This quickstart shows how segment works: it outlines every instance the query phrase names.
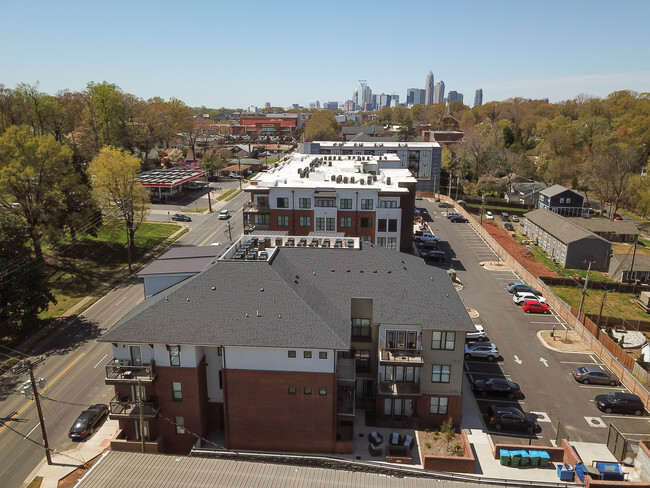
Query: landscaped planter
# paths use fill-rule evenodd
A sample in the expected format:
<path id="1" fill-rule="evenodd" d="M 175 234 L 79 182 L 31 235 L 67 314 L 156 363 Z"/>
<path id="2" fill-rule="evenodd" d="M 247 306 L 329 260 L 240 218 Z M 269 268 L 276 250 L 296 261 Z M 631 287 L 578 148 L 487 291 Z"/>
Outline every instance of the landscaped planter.
<path id="1" fill-rule="evenodd" d="M 427 455 L 423 456 L 422 462 L 425 470 L 434 471 L 440 471 L 462 473 L 475 473 L 475 458 L 465 430 L 461 430 L 461 444 L 464 452 L 464 456 L 435 456 Z"/>

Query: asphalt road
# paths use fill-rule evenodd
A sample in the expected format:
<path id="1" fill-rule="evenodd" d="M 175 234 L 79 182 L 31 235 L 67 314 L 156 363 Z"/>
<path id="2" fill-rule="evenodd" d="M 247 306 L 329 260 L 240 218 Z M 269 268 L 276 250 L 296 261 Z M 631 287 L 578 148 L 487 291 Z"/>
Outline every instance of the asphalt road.
<path id="1" fill-rule="evenodd" d="M 570 374 L 576 366 L 587 364 L 601 365 L 597 357 L 589 354 L 560 352 L 547 348 L 537 336 L 537 331 L 555 329 L 559 335 L 567 328 L 555 314 L 527 314 L 512 301 L 512 296 L 507 290 L 507 283 L 521 280 L 512 271 L 491 271 L 480 265 L 481 261 L 496 260 L 496 255 L 470 224 L 451 224 L 444 215 L 445 209 L 440 209 L 435 202 L 424 200 L 417 205 L 428 209 L 429 223 L 434 233 L 442 238 L 441 247 L 451 259 L 447 263 L 434 265 L 456 269 L 458 279 L 465 287 L 458 293 L 466 306 L 478 311 L 479 317 L 473 321 L 483 325 L 490 340 L 498 346 L 502 358 L 495 363 L 477 359 L 466 362 L 465 366 L 468 379 L 483 379 L 493 376 L 503 376 L 520 384 L 525 397 L 521 400 L 483 399 L 476 400 L 483 412 L 489 403 L 504 403 L 519 406 L 522 410 L 538 413 L 541 430 L 535 433 L 536 443 L 548 444 L 555 442 L 559 421 L 573 441 L 606 443 L 610 422 L 628 436 L 637 438 L 650 433 L 650 424 L 647 416 L 639 416 L 604 414 L 595 407 L 593 400 L 595 395 L 615 391 L 625 391 L 624 387 L 578 384 Z M 492 432 L 495 442 L 514 442 L 520 437 L 522 443 L 528 443 L 528 433 L 510 433 L 505 435 Z M 463 401 L 475 401 L 466 397 Z"/>
<path id="2" fill-rule="evenodd" d="M 144 299 L 143 285 L 137 278 L 131 277 L 122 282 L 68 325 L 39 344 L 32 360 L 42 354 L 46 359 L 35 367 L 35 375 L 45 380 L 41 401 L 50 448 L 63 452 L 73 449 L 73 443 L 67 436 L 68 429 L 82 410 L 95 402 L 108 404 L 114 393 L 114 388 L 104 384 L 105 366 L 112 358 L 110 344 L 100 343 L 95 340 L 116 323 L 128 312 Z M 18 393 L 29 375 L 4 374 L 0 379 L 0 481 L 0 485 L 7 488 L 20 487 L 32 471 L 45 458 L 37 412 L 33 401 Z M 233 239 L 242 234 L 242 208 L 247 196 L 243 192 L 229 202 L 219 202 L 212 198 L 213 214 L 186 213 L 192 217 L 192 222 L 182 224 L 190 228 L 174 245 L 208 245 L 213 242 L 227 242 L 226 227 L 231 224 Z M 197 190 L 176 205 L 153 205 L 149 221 L 169 221 L 169 214 L 186 212 L 192 208 L 208 208 L 207 191 Z M 217 215 L 221 208 L 231 209 L 233 216 L 228 220 L 218 220 Z M 237 181 L 214 183 L 224 189 L 240 186 Z M 71 464 L 77 465 L 87 460 L 70 459 Z M 0 347 L 0 353 L 6 355 L 9 351 Z"/>

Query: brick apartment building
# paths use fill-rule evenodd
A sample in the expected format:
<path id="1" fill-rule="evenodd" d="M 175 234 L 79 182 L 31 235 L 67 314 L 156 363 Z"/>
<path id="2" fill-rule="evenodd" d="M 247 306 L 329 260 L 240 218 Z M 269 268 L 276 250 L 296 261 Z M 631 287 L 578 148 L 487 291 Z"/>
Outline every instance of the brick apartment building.
<path id="1" fill-rule="evenodd" d="M 292 138 L 297 135 L 302 126 L 302 114 L 257 114 L 253 115 L 240 115 L 239 124 L 229 126 L 230 135 L 247 135 L 254 139 L 266 137 L 275 137 Z"/>
<path id="2" fill-rule="evenodd" d="M 345 237 L 357 237 L 380 246 L 407 252 L 412 249 L 413 223 L 416 181 L 396 155 L 376 156 L 318 156 L 295 153 L 286 157 L 268 172 L 258 174 L 245 189 L 252 197 L 243 207 L 243 217 L 246 233 L 275 231 L 291 235 L 309 235 L 314 232 L 319 234 L 328 233 L 332 236 Z"/>
<path id="3" fill-rule="evenodd" d="M 355 412 L 363 408 L 382 426 L 437 426 L 450 415 L 457 425 L 461 415 L 464 334 L 474 327 L 445 270 L 425 265 L 421 259 L 350 239 L 328 242 L 323 238 L 312 238 L 311 247 L 293 246 L 301 237 L 260 236 L 256 242 L 243 242 L 247 235 L 209 263 L 204 270 L 147 298 L 99 340 L 112 344 L 114 357 L 106 366 L 106 383 L 115 386 L 115 396 L 110 403 L 110 417 L 119 421 L 120 431 L 112 449 L 139 450 L 143 438 L 148 452 L 186 453 L 211 432 L 223 432 L 225 448 L 300 452 L 351 453 L 353 448 Z M 236 259 L 253 246 L 266 251 L 268 258 Z M 171 271 L 178 271 L 180 258 L 167 260 Z M 164 273 L 164 264 L 157 263 L 157 272 Z M 195 261 L 195 252 L 186 257 Z"/>

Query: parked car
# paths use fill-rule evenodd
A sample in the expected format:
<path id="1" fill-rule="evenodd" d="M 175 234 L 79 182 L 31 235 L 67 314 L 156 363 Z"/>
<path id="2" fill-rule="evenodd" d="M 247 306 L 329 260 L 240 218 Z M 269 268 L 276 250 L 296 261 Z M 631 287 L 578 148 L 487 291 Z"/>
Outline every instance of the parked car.
<path id="1" fill-rule="evenodd" d="M 524 300 L 521 305 L 524 312 L 529 313 L 542 313 L 546 314 L 550 313 L 550 307 L 545 303 L 541 303 L 536 300 Z"/>
<path id="2" fill-rule="evenodd" d="M 441 262 L 445 262 L 447 258 L 446 254 L 444 251 L 436 250 L 432 250 L 421 254 L 421 257 L 427 261 Z"/>
<path id="3" fill-rule="evenodd" d="M 539 296 L 543 295 L 538 291 L 527 285 L 519 284 L 512 287 L 512 291 L 510 291 L 510 293 L 521 292 L 527 292 L 532 293 L 535 295 Z"/>
<path id="4" fill-rule="evenodd" d="M 190 182 L 187 186 L 188 189 L 193 190 L 202 189 L 203 187 L 203 185 L 199 183 L 194 182 Z"/>
<path id="5" fill-rule="evenodd" d="M 529 412 L 522 411 L 515 407 L 496 405 L 489 405 L 486 411 L 487 425 L 497 430 L 507 429 L 524 430 L 532 433 L 538 428 L 537 415 Z"/>
<path id="6" fill-rule="evenodd" d="M 218 217 L 219 220 L 225 220 L 230 218 L 230 211 L 226 209 L 224 209 L 219 212 Z"/>
<path id="7" fill-rule="evenodd" d="M 519 222 L 519 217 L 516 215 L 511 215 L 510 218 L 511 221 L 514 222 Z"/>
<path id="8" fill-rule="evenodd" d="M 510 220 L 509 215 L 507 212 L 502 212 L 500 215 L 502 221 L 506 221 L 506 222 Z"/>
<path id="9" fill-rule="evenodd" d="M 438 243 L 440 239 L 439 236 L 437 236 L 429 232 L 425 232 L 417 231 L 415 235 L 414 236 L 414 240 L 417 242 L 429 242 Z"/>
<path id="10" fill-rule="evenodd" d="M 606 413 L 620 413 L 624 414 L 629 413 L 639 416 L 644 413 L 644 404 L 638 395 L 620 392 L 612 392 L 607 394 L 597 395 L 594 400 L 595 403 L 598 409 Z"/>
<path id="11" fill-rule="evenodd" d="M 450 203 L 442 201 L 438 202 L 438 207 L 441 208 L 450 208 L 453 206 Z"/>
<path id="12" fill-rule="evenodd" d="M 172 221 L 176 221 L 191 222 L 192 220 L 190 217 L 183 214 L 174 214 L 170 217 Z"/>
<path id="13" fill-rule="evenodd" d="M 229 178 L 239 179 L 242 177 L 237 173 L 232 172 L 230 173 L 229 174 Z"/>
<path id="14" fill-rule="evenodd" d="M 474 324 L 475 328 L 475 332 L 467 332 L 465 338 L 466 342 L 473 341 L 484 342 L 487 338 L 487 336 L 482 325 L 478 324 Z"/>
<path id="15" fill-rule="evenodd" d="M 572 374 L 575 380 L 584 384 L 604 384 L 612 386 L 616 386 L 619 382 L 615 376 L 609 374 L 599 367 L 597 366 L 588 365 L 578 367 L 573 370 Z"/>
<path id="16" fill-rule="evenodd" d="M 521 285 L 527 286 L 525 283 L 521 282 L 510 282 L 507 286 L 507 288 L 508 292 L 513 293 L 515 292 L 514 287 Z"/>
<path id="17" fill-rule="evenodd" d="M 447 214 L 447 218 L 450 219 L 456 217 L 461 217 L 461 215 L 459 213 L 451 211 L 448 211 Z"/>
<path id="18" fill-rule="evenodd" d="M 420 193 L 416 193 L 415 198 L 417 200 L 422 200 L 422 195 Z"/>
<path id="19" fill-rule="evenodd" d="M 471 386 L 474 393 L 485 397 L 489 395 L 500 396 L 504 396 L 510 399 L 522 396 L 522 393 L 519 384 L 508 380 L 504 378 L 489 378 L 485 380 L 479 379 L 473 382 Z"/>
<path id="20" fill-rule="evenodd" d="M 421 255 L 425 253 L 425 251 L 439 250 L 438 249 L 438 243 L 431 241 L 423 241 L 418 244 Z"/>
<path id="21" fill-rule="evenodd" d="M 512 232 L 514 231 L 514 226 L 510 223 L 506 223 L 504 226 L 505 229 Z"/>
<path id="22" fill-rule="evenodd" d="M 540 303 L 546 303 L 546 299 L 544 297 L 536 295 L 530 292 L 515 292 L 513 295 L 513 301 L 518 305 L 522 305 L 523 302 L 527 300 L 532 300 L 537 301 Z"/>
<path id="23" fill-rule="evenodd" d="M 97 425 L 108 413 L 108 406 L 104 404 L 96 404 L 83 411 L 82 411 L 69 430 L 68 436 L 73 440 L 81 440 L 92 434 Z"/>
<path id="24" fill-rule="evenodd" d="M 487 220 L 493 220 L 494 218 L 493 214 L 492 212 L 488 210 L 485 215 Z"/>
<path id="25" fill-rule="evenodd" d="M 451 223 L 467 223 L 470 221 L 466 218 L 461 216 L 457 217 L 453 217 L 450 219 L 449 219 Z"/>
<path id="26" fill-rule="evenodd" d="M 617 213 L 616 213 L 614 217 L 615 220 L 621 220 L 623 219 L 621 215 Z"/>
<path id="27" fill-rule="evenodd" d="M 496 345 L 492 343 L 480 342 L 467 344 L 466 343 L 464 351 L 465 351 L 464 356 L 466 360 L 477 358 L 485 358 L 489 361 L 494 361 L 499 358 L 499 353 L 498 349 Z"/>

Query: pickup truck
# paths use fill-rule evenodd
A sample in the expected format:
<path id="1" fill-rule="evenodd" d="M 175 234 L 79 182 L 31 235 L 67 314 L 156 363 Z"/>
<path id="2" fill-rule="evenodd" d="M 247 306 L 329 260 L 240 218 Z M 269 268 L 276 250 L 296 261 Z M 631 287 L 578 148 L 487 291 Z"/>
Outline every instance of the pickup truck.
<path id="1" fill-rule="evenodd" d="M 440 239 L 438 236 L 431 234 L 433 233 L 427 232 L 417 231 L 414 236 L 414 240 L 417 242 L 431 242 L 438 243 Z"/>

